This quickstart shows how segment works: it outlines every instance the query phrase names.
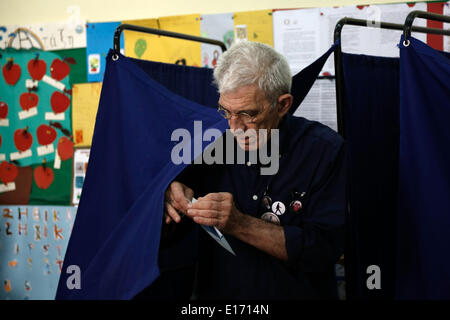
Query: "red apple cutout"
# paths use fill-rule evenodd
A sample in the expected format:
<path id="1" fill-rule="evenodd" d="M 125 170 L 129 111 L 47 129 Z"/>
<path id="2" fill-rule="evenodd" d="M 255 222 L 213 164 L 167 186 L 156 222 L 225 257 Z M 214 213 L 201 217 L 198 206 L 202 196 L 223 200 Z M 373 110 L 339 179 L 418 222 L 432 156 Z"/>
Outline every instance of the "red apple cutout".
<path id="1" fill-rule="evenodd" d="M 61 137 L 58 142 L 57 151 L 59 156 L 63 161 L 72 158 L 74 153 L 73 148 L 74 144 L 71 140 L 66 137 Z"/>
<path id="2" fill-rule="evenodd" d="M 39 101 L 39 97 L 37 94 L 29 92 L 28 92 L 20 95 L 19 102 L 23 110 L 25 110 L 25 111 L 37 106 Z"/>
<path id="3" fill-rule="evenodd" d="M 52 169 L 48 167 L 43 166 L 39 166 L 35 168 L 34 173 L 34 178 L 37 186 L 42 189 L 47 189 L 52 183 L 54 179 L 54 173 Z"/>
<path id="4" fill-rule="evenodd" d="M 29 73 L 33 80 L 41 80 L 46 73 L 46 70 L 47 66 L 45 61 L 41 59 L 39 59 L 39 55 L 37 54 L 36 58 L 29 61 L 27 66 L 28 70 Z"/>
<path id="5" fill-rule="evenodd" d="M 0 165 L 0 179 L 2 183 L 6 184 L 15 180 L 18 174 L 18 169 L 15 165 L 10 163 L 6 161 L 3 161 Z"/>
<path id="6" fill-rule="evenodd" d="M 56 130 L 49 126 L 44 124 L 41 124 L 37 129 L 36 135 L 38 140 L 39 145 L 48 145 L 52 143 L 56 138 L 57 134 Z"/>
<path id="7" fill-rule="evenodd" d="M 17 149 L 21 151 L 25 151 L 29 149 L 31 146 L 33 142 L 33 138 L 31 134 L 29 133 L 28 128 L 22 129 L 17 129 L 14 134 L 14 142 Z"/>
<path id="8" fill-rule="evenodd" d="M 8 63 L 3 66 L 3 75 L 7 84 L 14 85 L 17 83 L 20 78 L 21 73 L 21 69 L 19 65 L 14 63 L 12 58 Z"/>
<path id="9" fill-rule="evenodd" d="M 52 94 L 50 102 L 51 106 L 52 109 L 55 114 L 65 112 L 63 111 L 67 110 L 70 105 L 70 98 L 68 97 L 64 94 L 58 91 L 56 91 Z"/>
<path id="10" fill-rule="evenodd" d="M 70 67 L 68 63 L 67 63 L 65 58 L 64 61 L 57 58 L 55 59 L 54 59 L 50 67 L 51 77 L 59 81 L 65 78 L 70 72 Z"/>
<path id="11" fill-rule="evenodd" d="M 0 119 L 6 119 L 8 114 L 8 106 L 5 102 L 1 102 L 0 100 Z"/>

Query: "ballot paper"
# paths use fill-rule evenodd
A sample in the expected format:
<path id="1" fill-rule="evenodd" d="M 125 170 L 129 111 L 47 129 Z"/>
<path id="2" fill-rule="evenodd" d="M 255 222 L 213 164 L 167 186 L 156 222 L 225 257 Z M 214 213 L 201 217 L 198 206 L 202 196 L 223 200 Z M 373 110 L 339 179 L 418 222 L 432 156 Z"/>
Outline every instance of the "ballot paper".
<path id="1" fill-rule="evenodd" d="M 224 248 L 232 254 L 235 255 L 234 251 L 233 250 L 224 236 L 216 227 L 210 226 L 201 225 L 202 228 L 215 240 Z M 191 203 L 195 203 L 198 199 L 193 198 Z"/>

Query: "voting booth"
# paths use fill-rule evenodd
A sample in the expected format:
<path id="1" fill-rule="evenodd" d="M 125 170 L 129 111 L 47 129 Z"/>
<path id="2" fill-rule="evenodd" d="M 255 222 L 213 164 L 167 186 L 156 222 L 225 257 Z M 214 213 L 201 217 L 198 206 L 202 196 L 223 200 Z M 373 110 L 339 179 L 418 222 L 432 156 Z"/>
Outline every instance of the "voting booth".
<path id="1" fill-rule="evenodd" d="M 229 125 L 217 111 L 219 94 L 213 80 L 213 73 L 219 59 L 235 42 L 250 41 L 267 44 L 286 57 L 291 70 L 293 103 L 289 114 L 320 122 L 338 133 L 345 140 L 347 171 L 347 204 L 344 254 L 335 263 L 336 295 L 340 300 L 450 299 L 449 250 L 450 207 L 449 132 L 447 121 L 450 117 L 450 2 L 416 2 L 298 9 L 272 8 L 262 10 L 166 16 L 156 18 L 89 22 L 83 21 L 0 26 L 0 194 L 0 274 L 3 286 L 0 292 L 0 300 L 100 299 L 132 299 L 160 278 L 161 271 L 181 265 L 186 266 L 178 281 L 185 276 L 195 278 L 195 266 L 199 253 L 189 244 L 198 241 L 200 234 L 209 236 L 231 254 L 235 254 L 224 233 L 216 228 L 204 226 L 183 233 L 184 244 L 160 248 L 166 188 L 173 180 L 214 142 L 201 139 L 197 146 L 195 121 L 202 120 L 203 130 L 213 129 L 222 135 Z M 187 163 L 173 163 L 173 132 L 181 128 L 190 135 Z"/>

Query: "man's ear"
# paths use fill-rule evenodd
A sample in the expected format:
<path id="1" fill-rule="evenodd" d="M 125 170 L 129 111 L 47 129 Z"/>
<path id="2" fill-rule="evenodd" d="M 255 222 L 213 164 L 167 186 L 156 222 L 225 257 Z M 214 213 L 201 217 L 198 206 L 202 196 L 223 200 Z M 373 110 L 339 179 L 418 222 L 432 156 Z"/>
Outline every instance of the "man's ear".
<path id="1" fill-rule="evenodd" d="M 278 97 L 278 101 L 277 99 L 278 105 L 278 114 L 281 119 L 289 110 L 293 102 L 293 97 L 291 94 L 287 93 Z"/>

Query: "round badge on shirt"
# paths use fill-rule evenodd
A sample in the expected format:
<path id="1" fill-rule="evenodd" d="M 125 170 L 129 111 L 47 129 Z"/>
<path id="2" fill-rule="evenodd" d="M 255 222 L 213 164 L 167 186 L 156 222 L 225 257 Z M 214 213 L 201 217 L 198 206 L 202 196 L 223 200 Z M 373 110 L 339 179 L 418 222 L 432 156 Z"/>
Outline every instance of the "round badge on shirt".
<path id="1" fill-rule="evenodd" d="M 295 212 L 299 212 L 302 208 L 302 204 L 301 201 L 297 200 L 293 201 L 292 201 L 290 205 L 291 209 Z"/>
<path id="2" fill-rule="evenodd" d="M 280 221 L 278 217 L 278 216 L 271 212 L 265 212 L 261 217 L 261 219 L 275 224 L 280 225 Z"/>
<path id="3" fill-rule="evenodd" d="M 282 202 L 278 201 L 277 201 L 272 204 L 272 212 L 276 214 L 277 215 L 281 215 L 285 213 L 285 206 Z"/>
<path id="4" fill-rule="evenodd" d="M 271 209 L 272 201 L 272 199 L 267 195 L 266 194 L 263 198 L 263 203 L 265 208 L 269 210 Z"/>

